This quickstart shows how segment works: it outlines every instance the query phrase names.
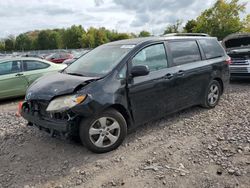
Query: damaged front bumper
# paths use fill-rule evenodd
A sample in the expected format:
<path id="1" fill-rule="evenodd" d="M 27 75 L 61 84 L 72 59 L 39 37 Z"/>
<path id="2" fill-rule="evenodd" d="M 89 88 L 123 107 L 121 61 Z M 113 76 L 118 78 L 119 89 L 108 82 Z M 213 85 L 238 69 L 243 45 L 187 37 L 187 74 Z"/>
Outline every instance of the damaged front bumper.
<path id="1" fill-rule="evenodd" d="M 43 105 L 38 103 L 39 104 L 34 104 L 26 102 L 24 102 L 22 106 L 21 112 L 21 116 L 28 121 L 28 125 L 33 125 L 39 128 L 40 130 L 44 130 L 52 135 L 59 134 L 65 136 L 75 135 L 78 118 L 77 116 L 69 112 L 52 114 L 45 111 L 42 108 Z"/>

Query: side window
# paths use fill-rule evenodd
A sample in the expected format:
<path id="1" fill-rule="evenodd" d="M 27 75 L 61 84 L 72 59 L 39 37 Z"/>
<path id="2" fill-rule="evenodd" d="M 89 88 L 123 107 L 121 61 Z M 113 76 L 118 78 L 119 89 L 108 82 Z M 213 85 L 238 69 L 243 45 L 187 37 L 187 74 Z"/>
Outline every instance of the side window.
<path id="1" fill-rule="evenodd" d="M 164 44 L 157 44 L 145 48 L 142 50 L 133 58 L 132 63 L 133 66 L 140 65 L 144 65 L 148 66 L 149 70 L 152 71 L 156 71 L 162 69 L 167 68 L 167 58 L 166 56 Z"/>
<path id="2" fill-rule="evenodd" d="M 220 45 L 217 40 L 213 39 L 202 39 L 198 41 L 200 42 L 200 43 L 207 59 L 213 59 L 211 58 L 221 57 L 225 55 L 225 53 L 223 49 Z"/>
<path id="3" fill-rule="evenodd" d="M 196 42 L 197 41 L 176 41 L 172 42 L 169 42 L 169 46 L 173 59 L 173 65 L 171 66 L 176 66 L 201 60 L 201 57 L 199 48 Z"/>
<path id="4" fill-rule="evenodd" d="M 29 71 L 41 69 L 45 69 L 45 68 L 49 67 L 49 64 L 44 63 L 42 62 L 30 60 L 26 60 L 28 61 L 24 61 L 24 71 Z"/>
<path id="5" fill-rule="evenodd" d="M 21 62 L 19 61 L 10 61 L 8 62 L 0 63 L 0 75 L 12 74 L 17 73 L 21 71 Z"/>

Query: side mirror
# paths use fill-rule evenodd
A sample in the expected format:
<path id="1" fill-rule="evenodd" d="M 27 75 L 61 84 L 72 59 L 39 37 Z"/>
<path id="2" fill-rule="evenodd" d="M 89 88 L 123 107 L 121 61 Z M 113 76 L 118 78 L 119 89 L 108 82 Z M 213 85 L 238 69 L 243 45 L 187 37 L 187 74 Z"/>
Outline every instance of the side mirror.
<path id="1" fill-rule="evenodd" d="M 136 66 L 133 66 L 131 72 L 132 77 L 135 77 L 144 76 L 148 75 L 150 71 L 149 70 L 148 66 L 140 65 Z"/>

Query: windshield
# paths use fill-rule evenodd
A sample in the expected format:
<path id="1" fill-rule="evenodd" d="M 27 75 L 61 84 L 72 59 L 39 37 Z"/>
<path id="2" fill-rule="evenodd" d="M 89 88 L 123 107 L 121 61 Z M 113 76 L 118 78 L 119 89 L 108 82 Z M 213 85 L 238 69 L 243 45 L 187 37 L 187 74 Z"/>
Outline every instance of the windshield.
<path id="1" fill-rule="evenodd" d="M 111 71 L 125 56 L 131 49 L 131 45 L 127 46 L 128 45 L 104 45 L 99 47 L 98 47 L 88 53 L 80 58 L 67 68 L 66 68 L 64 72 L 68 74 L 76 75 L 80 75 L 90 77 L 101 77 L 105 75 Z"/>

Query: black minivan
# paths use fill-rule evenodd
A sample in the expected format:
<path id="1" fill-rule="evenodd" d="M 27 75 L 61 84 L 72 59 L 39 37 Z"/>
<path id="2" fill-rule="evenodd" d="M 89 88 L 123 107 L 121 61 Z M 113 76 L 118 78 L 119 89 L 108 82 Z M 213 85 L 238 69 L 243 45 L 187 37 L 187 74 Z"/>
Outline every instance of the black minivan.
<path id="1" fill-rule="evenodd" d="M 229 69 L 230 59 L 216 38 L 204 36 L 166 36 L 164 37 L 155 37 L 132 39 L 113 42 L 100 46 L 85 55 L 61 72 L 43 77 L 34 82 L 27 91 L 21 112 L 22 116 L 27 120 L 29 125 L 34 125 L 48 132 L 52 135 L 78 136 L 86 147 L 93 152 L 101 153 L 113 150 L 121 144 L 126 136 L 127 131 L 147 122 L 195 105 L 200 105 L 207 108 L 212 108 L 217 105 L 226 85 L 229 80 Z"/>

